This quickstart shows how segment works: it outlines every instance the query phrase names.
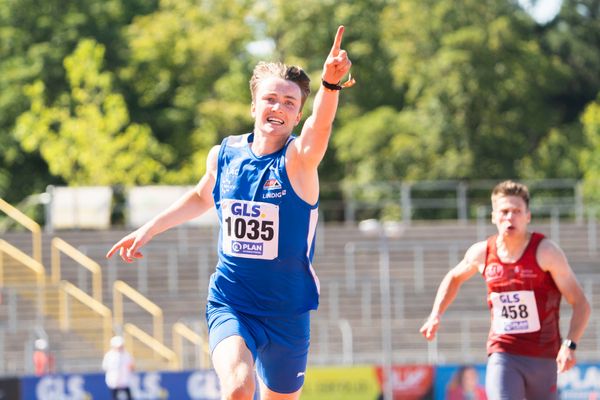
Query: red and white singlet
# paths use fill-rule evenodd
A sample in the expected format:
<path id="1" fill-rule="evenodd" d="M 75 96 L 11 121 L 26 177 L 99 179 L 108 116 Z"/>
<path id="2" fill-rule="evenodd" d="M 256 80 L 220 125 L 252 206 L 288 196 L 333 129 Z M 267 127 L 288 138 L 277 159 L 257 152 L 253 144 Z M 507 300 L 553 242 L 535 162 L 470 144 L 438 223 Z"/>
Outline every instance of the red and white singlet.
<path id="1" fill-rule="evenodd" d="M 533 232 L 524 252 L 519 260 L 513 263 L 503 263 L 497 255 L 496 236 L 488 237 L 486 260 L 483 274 L 488 290 L 487 302 L 491 312 L 491 327 L 487 343 L 487 353 L 504 352 L 518 355 L 549 358 L 555 358 L 559 350 L 561 341 L 559 327 L 559 310 L 561 295 L 549 272 L 543 271 L 537 262 L 536 253 L 539 245 L 544 235 Z"/>

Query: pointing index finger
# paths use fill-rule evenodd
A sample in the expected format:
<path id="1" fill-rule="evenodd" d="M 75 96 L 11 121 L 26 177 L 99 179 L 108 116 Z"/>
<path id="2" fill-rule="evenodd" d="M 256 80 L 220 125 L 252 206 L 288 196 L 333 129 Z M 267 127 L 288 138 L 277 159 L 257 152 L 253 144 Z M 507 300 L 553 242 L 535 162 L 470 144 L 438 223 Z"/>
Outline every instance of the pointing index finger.
<path id="1" fill-rule="evenodd" d="M 341 48 L 341 44 L 343 35 L 345 27 L 341 24 L 338 28 L 331 51 L 331 55 L 336 56 L 337 56 Z"/>

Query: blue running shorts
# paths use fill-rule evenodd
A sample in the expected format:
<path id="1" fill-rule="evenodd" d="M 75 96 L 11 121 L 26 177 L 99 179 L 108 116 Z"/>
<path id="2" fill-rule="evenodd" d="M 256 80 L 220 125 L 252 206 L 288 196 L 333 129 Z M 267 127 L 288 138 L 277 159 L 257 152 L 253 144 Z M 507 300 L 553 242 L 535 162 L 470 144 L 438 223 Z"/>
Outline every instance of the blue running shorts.
<path id="1" fill-rule="evenodd" d="M 294 393 L 303 386 L 310 341 L 310 312 L 288 317 L 266 317 L 250 315 L 236 311 L 228 306 L 209 301 L 206 307 L 206 316 L 208 325 L 210 350 L 212 354 L 216 346 L 224 339 L 231 336 L 237 335 L 243 338 L 255 361 L 257 374 L 269 389 L 278 393 Z"/>

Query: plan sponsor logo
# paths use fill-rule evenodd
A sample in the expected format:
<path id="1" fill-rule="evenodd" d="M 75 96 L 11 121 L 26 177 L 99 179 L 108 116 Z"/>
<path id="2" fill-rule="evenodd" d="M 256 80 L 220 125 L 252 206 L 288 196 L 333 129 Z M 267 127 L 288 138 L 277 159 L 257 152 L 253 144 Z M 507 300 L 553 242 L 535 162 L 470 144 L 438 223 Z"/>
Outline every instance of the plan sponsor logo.
<path id="1" fill-rule="evenodd" d="M 252 255 L 256 255 L 258 256 L 263 255 L 263 244 L 261 243 L 246 242 L 240 241 L 233 241 L 231 247 L 232 253 L 237 254 Z"/>

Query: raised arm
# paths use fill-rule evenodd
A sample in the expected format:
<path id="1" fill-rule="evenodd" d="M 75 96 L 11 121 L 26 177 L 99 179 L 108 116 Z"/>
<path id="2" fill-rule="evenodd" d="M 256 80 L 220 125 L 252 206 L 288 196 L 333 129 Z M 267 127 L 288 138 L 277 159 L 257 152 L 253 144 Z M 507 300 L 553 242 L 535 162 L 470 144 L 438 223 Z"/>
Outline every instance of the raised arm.
<path id="1" fill-rule="evenodd" d="M 211 208 L 214 204 L 212 196 L 212 191 L 215 185 L 218 154 L 220 146 L 215 146 L 210 151 L 207 158 L 206 168 L 206 172 L 199 182 L 196 187 L 185 194 L 169 207 L 141 227 L 124 237 L 113 246 L 105 256 L 109 258 L 118 251 L 122 259 L 126 262 L 131 263 L 134 259 L 143 257 L 140 248 L 150 241 L 156 235 L 178 225 L 188 221 L 200 215 Z"/>
<path id="2" fill-rule="evenodd" d="M 553 279 L 562 295 L 571 306 L 573 311 L 571 317 L 567 338 L 577 343 L 581 338 L 588 323 L 590 315 L 590 306 L 563 251 L 552 241 L 548 239 L 544 239 L 541 243 L 538 249 L 537 258 L 540 266 L 551 274 Z M 576 363 L 575 351 L 570 349 L 562 345 L 557 356 L 557 364 L 558 372 L 563 372 L 572 368 Z"/>
<path id="3" fill-rule="evenodd" d="M 454 300 L 462 284 L 480 271 L 485 259 L 486 242 L 482 241 L 474 244 L 467 251 L 463 260 L 447 273 L 439 285 L 431 312 L 427 320 L 420 329 L 420 333 L 428 340 L 433 340 L 439 327 L 441 317 Z"/>
<path id="4" fill-rule="evenodd" d="M 337 109 L 340 90 L 328 89 L 321 85 L 315 96 L 312 113 L 304 124 L 300 137 L 294 142 L 303 167 L 316 169 L 324 156 L 328 143 Z M 337 85 L 349 71 L 352 64 L 345 50 L 341 49 L 344 27 L 340 26 L 337 31 L 334 42 L 325 62 L 321 78 L 326 82 Z"/>

